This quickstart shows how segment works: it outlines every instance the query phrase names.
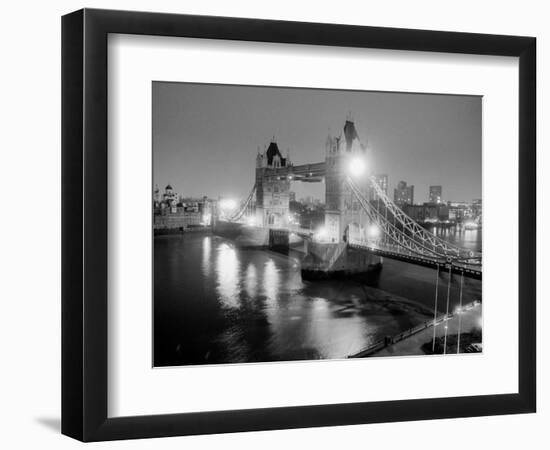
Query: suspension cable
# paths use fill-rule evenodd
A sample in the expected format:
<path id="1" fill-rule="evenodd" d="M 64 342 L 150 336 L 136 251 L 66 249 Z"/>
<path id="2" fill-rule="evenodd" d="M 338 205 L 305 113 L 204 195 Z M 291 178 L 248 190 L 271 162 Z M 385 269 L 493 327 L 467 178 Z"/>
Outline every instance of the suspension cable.
<path id="1" fill-rule="evenodd" d="M 402 248 L 425 257 L 434 258 L 447 259 L 450 257 L 456 262 L 479 265 L 481 263 L 476 258 L 474 252 L 455 246 L 427 231 L 421 227 L 403 212 L 395 208 L 397 208 L 377 186 L 375 181 L 371 176 L 371 183 L 375 190 L 375 194 L 382 199 L 385 208 L 384 215 L 367 201 L 349 177 L 347 180 L 348 184 L 361 205 L 371 220 L 381 226 L 386 236 L 392 241 L 396 243 L 398 248 Z M 389 209 L 392 217 L 392 222 L 388 222 L 387 215 Z M 402 225 L 400 230 L 396 221 Z"/>
<path id="2" fill-rule="evenodd" d="M 458 312 L 459 316 L 458 327 L 457 350 L 457 354 L 460 353 L 460 340 L 461 332 L 462 312 L 463 314 L 462 307 L 462 301 L 463 287 L 464 271 L 462 271 L 461 276 L 460 288 L 459 301 L 459 307 Z"/>
<path id="3" fill-rule="evenodd" d="M 395 222 L 396 218 L 403 227 L 403 232 L 409 231 L 412 236 L 416 235 L 423 241 L 427 241 L 432 248 L 440 248 L 444 255 L 442 256 L 453 256 L 470 260 L 481 259 L 481 254 L 461 248 L 427 231 L 405 213 L 390 200 L 377 183 L 374 177 L 370 177 L 369 182 L 385 205 L 385 207 L 390 209 Z"/>
<path id="4" fill-rule="evenodd" d="M 436 285 L 435 290 L 434 311 L 433 333 L 432 348 L 432 353 L 436 352 L 435 351 L 436 326 L 437 316 L 437 310 L 438 292 L 439 276 L 440 266 L 441 265 L 437 264 Z"/>
<path id="5" fill-rule="evenodd" d="M 446 312 L 444 322 L 445 320 L 445 325 L 444 330 L 445 328 L 444 337 L 444 350 L 443 354 L 446 354 L 447 339 L 448 329 L 448 323 L 447 325 L 448 319 L 449 310 L 450 294 L 451 289 L 452 273 L 452 264 L 449 264 L 449 275 L 448 286 L 447 295 Z"/>
<path id="6" fill-rule="evenodd" d="M 424 242 L 420 242 L 412 237 L 407 235 L 396 226 L 388 222 L 385 223 L 381 214 L 373 210 L 357 188 L 350 179 L 348 180 L 349 184 L 352 189 L 352 191 L 367 214 L 372 221 L 379 224 L 383 223 L 383 231 L 391 236 L 389 237 L 396 243 L 398 247 L 402 247 L 421 256 L 433 258 L 444 258 L 426 246 Z"/>
<path id="7" fill-rule="evenodd" d="M 241 207 L 229 220 L 233 222 L 239 220 L 244 214 L 245 213 L 256 190 L 256 184 L 254 184 L 251 191 L 248 196 L 244 203 L 241 206 Z"/>

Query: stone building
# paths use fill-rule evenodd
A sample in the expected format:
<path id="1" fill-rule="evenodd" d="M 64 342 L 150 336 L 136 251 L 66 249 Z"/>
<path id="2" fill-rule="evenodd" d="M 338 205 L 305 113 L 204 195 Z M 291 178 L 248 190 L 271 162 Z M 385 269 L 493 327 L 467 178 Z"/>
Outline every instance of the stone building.
<path id="1" fill-rule="evenodd" d="M 215 202 L 205 197 L 195 199 L 179 197 L 169 183 L 161 196 L 157 185 L 153 192 L 153 225 L 155 232 L 159 230 L 168 231 L 172 230 L 183 231 L 190 228 L 207 227 L 212 225 L 213 212 Z"/>
<path id="2" fill-rule="evenodd" d="M 283 157 L 275 140 L 272 140 L 264 153 L 259 152 L 256 158 L 256 223 L 261 226 L 270 227 L 286 227 L 288 224 L 289 200 L 290 196 L 290 185 L 291 181 L 287 175 L 282 171 L 278 174 L 277 169 L 287 168 L 292 165 L 289 156 Z"/>
<path id="3" fill-rule="evenodd" d="M 325 191 L 326 195 L 325 216 L 325 226 L 329 242 L 341 242 L 346 234 L 349 224 L 353 222 L 353 217 L 360 211 L 360 205 L 348 186 L 344 181 L 349 174 L 349 165 L 356 158 L 364 159 L 368 148 L 360 139 L 357 131 L 354 122 L 348 119 L 344 124 L 343 135 L 335 136 L 329 135 L 326 140 L 326 157 Z M 355 181 L 362 191 L 366 191 L 366 175 L 360 179 Z"/>
<path id="4" fill-rule="evenodd" d="M 160 214 L 154 215 L 154 229 L 157 230 L 162 229 L 169 230 L 178 230 L 183 231 L 188 228 L 193 227 L 198 227 L 202 225 L 202 212 L 195 212 L 185 211 L 185 207 L 175 207 L 175 211 L 173 212 L 171 207 L 169 211 L 165 207 Z"/>

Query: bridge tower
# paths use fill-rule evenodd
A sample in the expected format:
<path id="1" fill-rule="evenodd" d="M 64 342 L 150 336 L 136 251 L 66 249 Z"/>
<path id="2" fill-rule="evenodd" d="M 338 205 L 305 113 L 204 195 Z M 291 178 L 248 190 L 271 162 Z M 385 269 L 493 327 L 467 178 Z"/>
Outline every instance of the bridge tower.
<path id="1" fill-rule="evenodd" d="M 290 179 L 286 173 L 286 168 L 290 166 L 291 162 L 289 157 L 283 157 L 274 138 L 265 152 L 259 152 L 256 158 L 256 172 L 255 176 L 256 190 L 256 225 L 265 227 L 282 228 L 288 226 L 289 207 Z"/>
<path id="2" fill-rule="evenodd" d="M 325 202 L 326 200 L 325 225 L 329 242 L 339 243 L 346 241 L 350 226 L 358 219 L 361 209 L 345 180 L 350 174 L 350 170 L 353 170 L 352 165 L 365 161 L 367 148 L 360 139 L 353 121 L 349 117 L 345 123 L 342 134 L 338 136 L 328 135 L 326 143 Z M 362 191 L 366 190 L 367 180 L 366 172 L 356 183 Z"/>

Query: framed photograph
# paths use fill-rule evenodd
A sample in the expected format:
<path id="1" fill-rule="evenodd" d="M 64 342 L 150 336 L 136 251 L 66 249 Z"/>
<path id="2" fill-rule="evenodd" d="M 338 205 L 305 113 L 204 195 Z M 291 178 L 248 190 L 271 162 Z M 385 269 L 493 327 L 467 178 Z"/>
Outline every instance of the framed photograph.
<path id="1" fill-rule="evenodd" d="M 536 403 L 535 192 L 536 157 L 536 38 L 309 23 L 84 9 L 62 17 L 62 287 L 62 433 L 83 441 L 92 441 L 535 412 Z"/>

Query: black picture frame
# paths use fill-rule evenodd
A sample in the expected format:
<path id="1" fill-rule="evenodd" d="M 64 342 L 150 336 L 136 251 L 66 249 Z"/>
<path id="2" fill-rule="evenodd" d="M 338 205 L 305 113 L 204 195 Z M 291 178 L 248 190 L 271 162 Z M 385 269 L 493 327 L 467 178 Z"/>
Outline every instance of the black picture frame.
<path id="1" fill-rule="evenodd" d="M 62 17 L 62 433 L 83 441 L 91 441 L 341 425 L 536 412 L 536 52 L 536 38 L 479 34 L 232 18 L 84 9 Z M 107 38 L 109 33 L 218 39 L 316 45 L 508 56 L 519 57 L 519 306 L 519 393 L 510 394 L 287 407 L 109 418 L 107 414 L 108 385 L 107 378 L 107 100 Z"/>

